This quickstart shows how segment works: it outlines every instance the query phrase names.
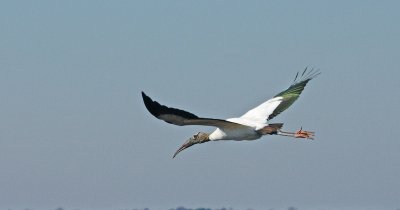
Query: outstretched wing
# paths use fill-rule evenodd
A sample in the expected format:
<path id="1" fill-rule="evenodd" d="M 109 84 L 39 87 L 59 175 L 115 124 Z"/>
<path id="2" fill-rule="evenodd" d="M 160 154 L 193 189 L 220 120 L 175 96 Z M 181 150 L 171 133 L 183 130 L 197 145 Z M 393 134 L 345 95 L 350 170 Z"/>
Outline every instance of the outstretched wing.
<path id="1" fill-rule="evenodd" d="M 298 72 L 291 86 L 287 89 L 281 92 L 265 102 L 244 114 L 241 118 L 245 118 L 254 120 L 261 123 L 265 123 L 269 120 L 273 118 L 285 110 L 295 102 L 302 92 L 309 81 L 314 78 L 321 73 L 312 69 L 308 72 L 306 68 L 301 75 Z"/>
<path id="2" fill-rule="evenodd" d="M 183 110 L 168 107 L 160 104 L 156 101 L 154 101 L 148 96 L 143 92 L 142 93 L 143 101 L 148 111 L 154 116 L 159 119 L 171 124 L 182 126 L 187 125 L 197 125 L 212 126 L 217 127 L 222 129 L 227 128 L 235 128 L 244 127 L 244 125 L 219 119 L 201 118 L 193 114 Z"/>

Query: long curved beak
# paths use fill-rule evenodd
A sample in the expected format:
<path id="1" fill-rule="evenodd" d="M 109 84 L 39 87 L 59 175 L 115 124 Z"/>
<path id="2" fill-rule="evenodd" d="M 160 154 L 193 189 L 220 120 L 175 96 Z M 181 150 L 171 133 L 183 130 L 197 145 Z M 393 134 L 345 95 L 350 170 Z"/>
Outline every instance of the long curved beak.
<path id="1" fill-rule="evenodd" d="M 174 154 L 173 157 L 174 159 L 176 155 L 182 151 L 198 143 L 199 142 L 195 142 L 191 140 L 193 139 L 191 139 L 187 140 Z"/>

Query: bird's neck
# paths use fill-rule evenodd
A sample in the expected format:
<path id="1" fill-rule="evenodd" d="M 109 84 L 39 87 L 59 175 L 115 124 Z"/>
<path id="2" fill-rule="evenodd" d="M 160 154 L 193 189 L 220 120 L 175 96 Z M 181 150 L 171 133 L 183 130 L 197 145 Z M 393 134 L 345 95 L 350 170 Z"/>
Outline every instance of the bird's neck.
<path id="1" fill-rule="evenodd" d="M 206 133 L 199 133 L 197 138 L 199 142 L 200 143 L 204 143 L 210 141 L 210 137 L 209 139 L 210 134 Z"/>

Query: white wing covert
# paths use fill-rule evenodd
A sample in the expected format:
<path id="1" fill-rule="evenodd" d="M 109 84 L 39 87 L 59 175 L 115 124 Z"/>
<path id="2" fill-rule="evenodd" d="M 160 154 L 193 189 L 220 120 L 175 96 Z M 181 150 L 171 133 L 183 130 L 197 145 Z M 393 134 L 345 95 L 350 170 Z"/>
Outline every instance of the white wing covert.
<path id="1" fill-rule="evenodd" d="M 280 104 L 282 103 L 283 97 L 275 97 L 271 99 L 270 99 L 258 106 L 250 110 L 240 117 L 241 118 L 250 119 L 258 123 L 266 124 L 268 120 L 269 117 L 279 105 Z"/>

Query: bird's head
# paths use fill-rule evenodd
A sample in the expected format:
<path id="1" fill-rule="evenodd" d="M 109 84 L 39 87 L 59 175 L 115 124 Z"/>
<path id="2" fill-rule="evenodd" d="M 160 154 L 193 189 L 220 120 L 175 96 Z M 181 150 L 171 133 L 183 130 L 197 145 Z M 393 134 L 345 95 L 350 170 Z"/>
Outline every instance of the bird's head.
<path id="1" fill-rule="evenodd" d="M 199 144 L 204 143 L 210 141 L 209 138 L 209 134 L 201 132 L 198 132 L 198 133 L 194 135 L 189 139 L 174 153 L 173 158 L 179 153 L 187 148 L 188 148 L 196 144 Z"/>

